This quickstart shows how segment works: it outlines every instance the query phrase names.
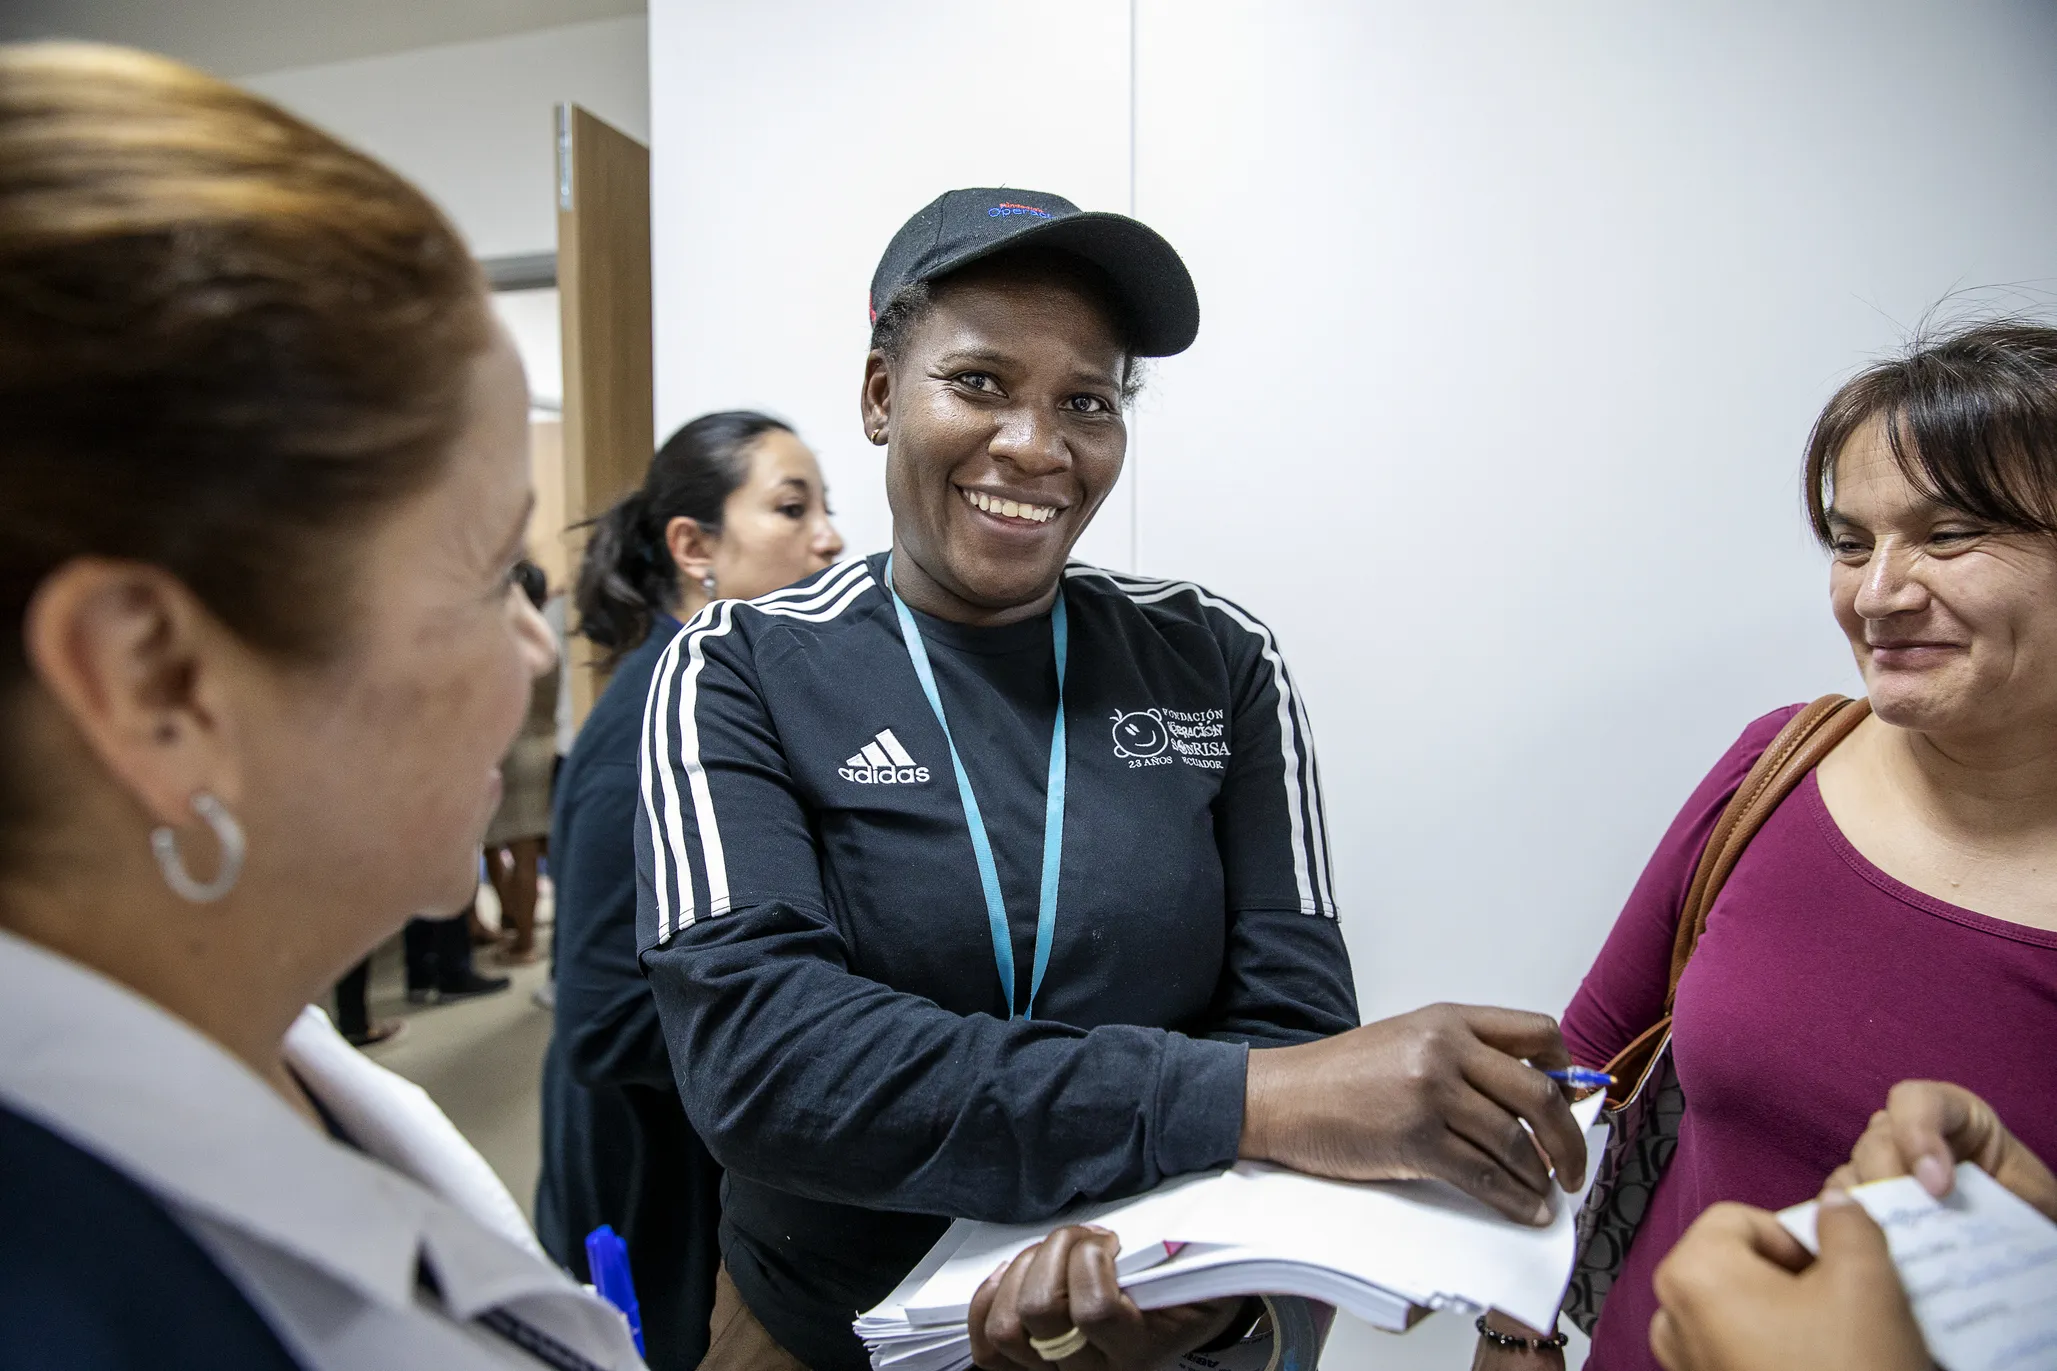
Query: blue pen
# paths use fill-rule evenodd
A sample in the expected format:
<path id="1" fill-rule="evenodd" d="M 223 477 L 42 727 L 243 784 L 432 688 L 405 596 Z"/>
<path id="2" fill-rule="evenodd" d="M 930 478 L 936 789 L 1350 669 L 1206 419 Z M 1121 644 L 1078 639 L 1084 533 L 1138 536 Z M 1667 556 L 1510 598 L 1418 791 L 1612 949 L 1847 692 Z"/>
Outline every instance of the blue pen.
<path id="1" fill-rule="evenodd" d="M 1615 1078 L 1607 1073 L 1577 1066 L 1564 1069 L 1545 1071 L 1545 1075 L 1554 1080 L 1573 1087 L 1582 1089 L 1610 1087 L 1616 1083 Z"/>
<path id="2" fill-rule="evenodd" d="M 595 1290 L 623 1313 L 639 1356 L 645 1352 L 638 1301 L 633 1284 L 625 1241 L 609 1225 L 603 1224 L 590 1233 L 585 1241 L 589 1270 Z"/>

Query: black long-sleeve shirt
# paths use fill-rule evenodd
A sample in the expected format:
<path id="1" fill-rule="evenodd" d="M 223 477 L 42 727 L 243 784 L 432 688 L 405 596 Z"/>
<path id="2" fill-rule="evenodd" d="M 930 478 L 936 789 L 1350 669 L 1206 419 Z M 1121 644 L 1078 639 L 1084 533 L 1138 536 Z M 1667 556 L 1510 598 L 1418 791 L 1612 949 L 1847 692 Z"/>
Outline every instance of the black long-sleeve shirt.
<path id="1" fill-rule="evenodd" d="M 917 615 L 956 740 L 991 836 L 1013 936 L 1017 1004 L 1003 996 L 970 839 L 943 734 L 918 685 L 875 556 L 754 602 L 711 605 L 668 646 L 646 702 L 638 851 L 639 942 L 687 1111 L 727 1170 L 724 1258 L 743 1296 L 776 1339 L 818 1371 L 865 1366 L 849 1319 L 885 1295 L 956 1215 L 1002 1221 L 1045 1217 L 1078 1200 L 1124 1196 L 1234 1159 L 1241 1130 L 1246 1046 L 1327 1036 L 1357 1022 L 1347 956 L 1335 923 L 1318 780 L 1302 704 L 1267 629 L 1242 610 L 1196 587 L 1070 567 L 1064 581 L 1069 620 L 1067 811 L 1054 947 L 1033 1019 L 1009 1016 L 1028 995 L 1043 844 L 1045 785 L 1057 693 L 1049 617 L 980 630 Z"/>
<path id="2" fill-rule="evenodd" d="M 640 818 L 637 756 L 644 697 L 670 635 L 662 632 L 623 659 L 584 725 L 556 783 L 549 858 L 556 890 L 554 1031 L 543 1069 L 542 1165 L 536 1194 L 536 1224 L 545 1249 L 582 1281 L 588 1279 L 583 1240 L 596 1225 L 611 1224 L 626 1241 L 642 1309 L 647 1358 L 654 1371 L 690 1371 L 706 1353 L 719 1253 L 720 1168 L 694 1133 L 678 1098 L 657 1010 L 637 959 L 634 831 Z"/>
<path id="3" fill-rule="evenodd" d="M 639 815 L 638 748 L 644 699 L 669 635 L 657 634 L 625 657 L 590 713 L 557 781 L 553 804 L 551 866 L 558 904 L 554 941 L 557 1033 L 565 1039 L 566 1064 L 573 1079 L 583 1086 L 646 1085 L 672 1090 L 672 1072 L 657 1012 L 638 963 L 635 931 L 636 883 L 633 835 Z"/>

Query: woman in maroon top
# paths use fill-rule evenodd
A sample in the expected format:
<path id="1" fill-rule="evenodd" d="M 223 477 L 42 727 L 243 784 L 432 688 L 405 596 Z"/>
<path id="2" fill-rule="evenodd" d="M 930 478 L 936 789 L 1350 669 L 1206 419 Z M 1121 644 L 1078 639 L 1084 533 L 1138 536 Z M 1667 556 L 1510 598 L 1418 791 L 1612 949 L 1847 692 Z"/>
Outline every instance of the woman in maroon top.
<path id="1" fill-rule="evenodd" d="M 1767 820 L 1725 885 L 1678 990 L 1672 1049 L 1687 1105 L 1674 1158 L 1656 1191 L 1594 1335 L 1590 1371 L 1651 1371 L 1652 1272 L 1696 1216 L 1722 1200 L 1775 1209 L 1814 1197 L 1903 1077 L 1961 1081 L 2016 1124 L 2022 1143 L 2045 1160 L 2057 1159 L 2057 1112 L 2049 1108 L 2057 1051 L 2057 659 L 2057 330 L 1995 323 L 1958 332 L 1864 371 L 1832 398 L 1810 438 L 1806 488 L 1815 531 L 1831 555 L 1831 606 L 1855 653 L 1873 712 Z M 1796 705 L 1752 722 L 1697 788 L 1664 837 L 1562 1022 L 1573 1059 L 1599 1066 L 1661 1016 L 1675 923 L 1700 852 L 1723 806 Z M 1506 1351 L 1482 1343 L 1475 1366 L 1510 1369 L 1561 1364 L 1561 1352 Z"/>

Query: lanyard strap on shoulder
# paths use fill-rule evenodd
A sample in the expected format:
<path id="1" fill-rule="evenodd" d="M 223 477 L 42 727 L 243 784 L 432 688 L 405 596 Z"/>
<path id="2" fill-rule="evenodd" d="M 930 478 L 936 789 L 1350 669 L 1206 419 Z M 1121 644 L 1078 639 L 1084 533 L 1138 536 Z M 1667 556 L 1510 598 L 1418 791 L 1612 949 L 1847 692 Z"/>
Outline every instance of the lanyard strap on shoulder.
<path id="1" fill-rule="evenodd" d="M 957 749 L 919 626 L 892 582 L 893 561 L 889 554 L 884 575 L 911 664 L 945 738 L 980 877 L 997 971 L 1010 1016 L 1014 1013 L 1016 984 L 1011 931 L 990 839 L 964 764 Z M 1052 634 L 1058 690 L 1046 786 L 1046 810 L 1035 948 L 1030 989 L 1023 1016 L 1032 1018 L 1035 1000 L 1042 985 L 1052 950 L 1063 843 L 1066 761 L 1065 683 L 1069 630 L 1061 580 L 1052 611 Z"/>

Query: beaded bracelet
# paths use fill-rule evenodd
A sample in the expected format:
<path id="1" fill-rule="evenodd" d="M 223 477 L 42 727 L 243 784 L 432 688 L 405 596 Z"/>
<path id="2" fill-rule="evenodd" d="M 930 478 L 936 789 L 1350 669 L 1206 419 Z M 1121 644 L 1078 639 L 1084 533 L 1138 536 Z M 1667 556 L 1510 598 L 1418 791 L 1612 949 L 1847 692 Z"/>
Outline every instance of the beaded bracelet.
<path id="1" fill-rule="evenodd" d="M 1533 1338 L 1503 1333 L 1488 1326 L 1485 1314 L 1481 1314 L 1475 1321 L 1476 1331 L 1490 1343 L 1502 1349 L 1534 1352 L 1561 1349 L 1567 1345 L 1568 1337 L 1560 1328 L 1547 1338 Z"/>

